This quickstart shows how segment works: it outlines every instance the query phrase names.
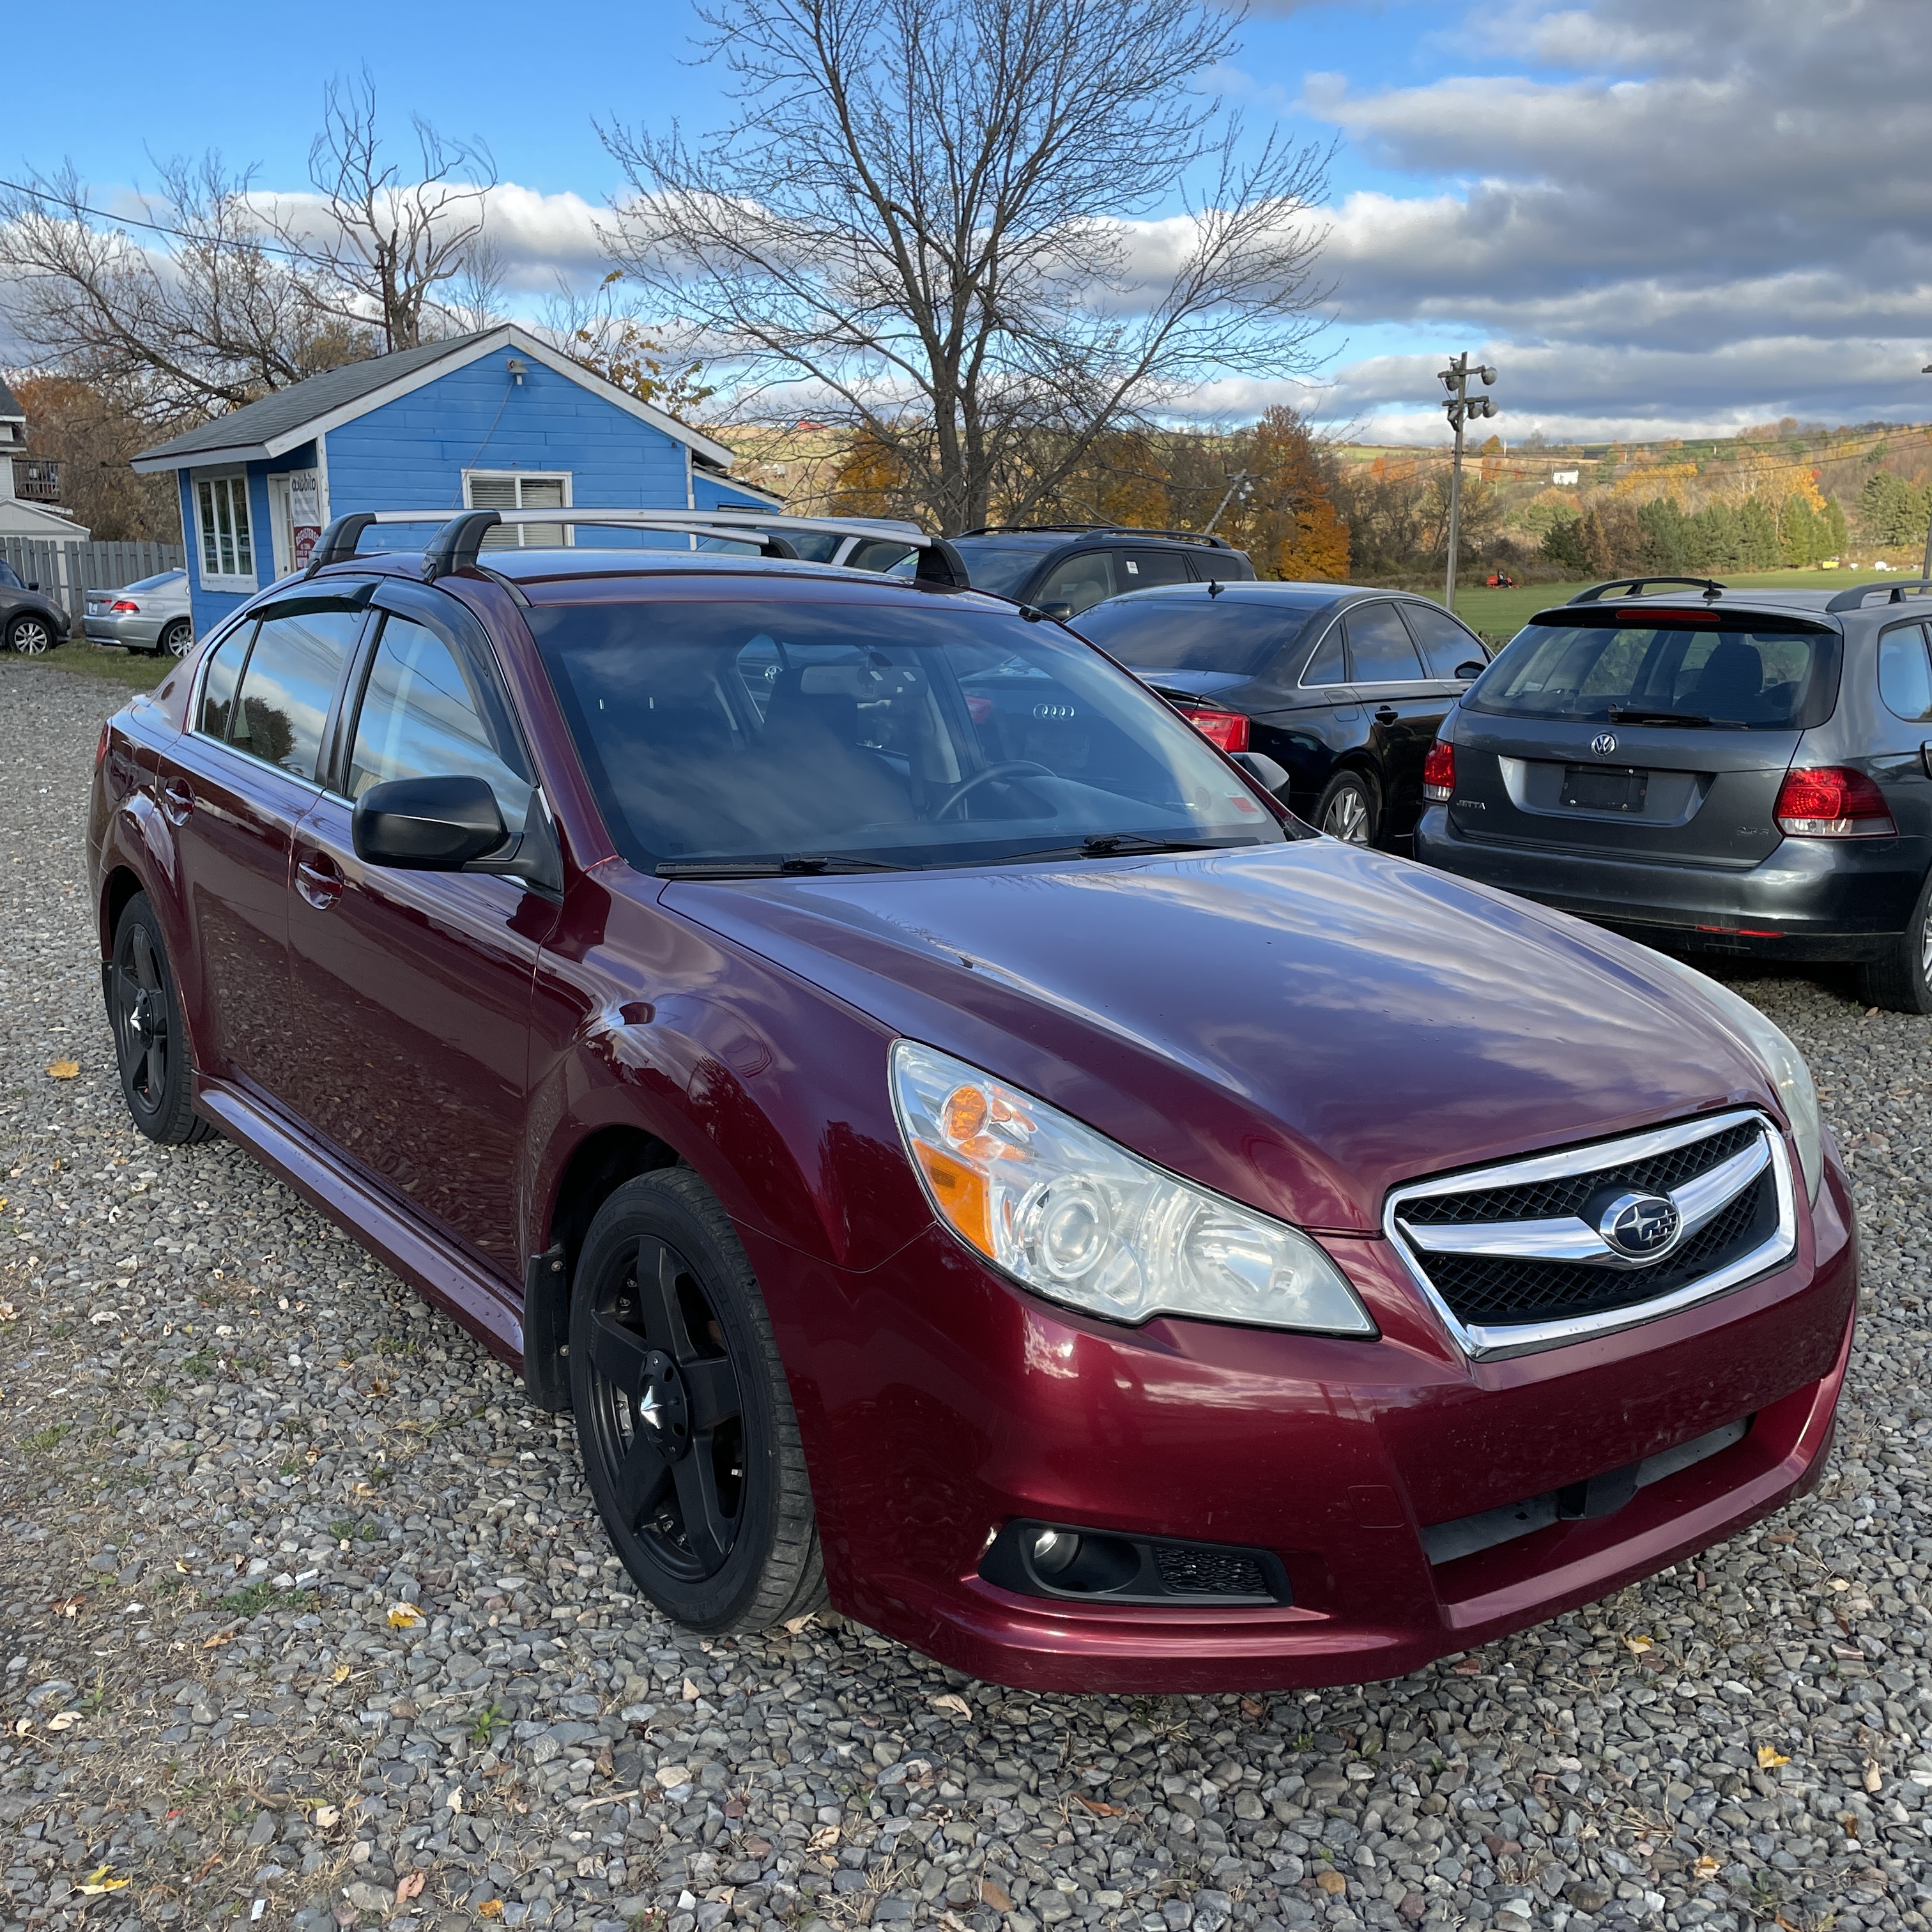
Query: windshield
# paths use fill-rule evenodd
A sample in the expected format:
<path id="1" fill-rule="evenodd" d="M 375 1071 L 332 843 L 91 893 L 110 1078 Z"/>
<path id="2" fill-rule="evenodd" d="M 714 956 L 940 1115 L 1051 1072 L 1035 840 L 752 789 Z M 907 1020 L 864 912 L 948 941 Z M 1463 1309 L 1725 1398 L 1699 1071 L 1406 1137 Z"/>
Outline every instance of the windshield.
<path id="1" fill-rule="evenodd" d="M 1036 544 L 1006 544 L 989 540 L 956 538 L 953 544 L 966 566 L 972 587 L 1011 598 L 1052 547 Z"/>
<path id="2" fill-rule="evenodd" d="M 1531 625 L 1516 635 L 1462 700 L 1466 708 L 1505 716 L 1610 722 L 1681 722 L 1759 728 L 1803 728 L 1822 720 L 1835 697 L 1836 634 L 1755 625 L 1747 619 L 1732 624 Z"/>
<path id="3" fill-rule="evenodd" d="M 1082 614 L 1078 624 L 1082 633 L 1120 662 L 1137 668 L 1226 673 L 1254 677 L 1264 672 L 1285 647 L 1302 634 L 1311 610 L 1319 607 L 1317 601 L 1271 598 L 1266 602 L 1238 601 L 1225 594 L 1220 596 L 1154 596 L 1112 601 Z"/>
<path id="4" fill-rule="evenodd" d="M 826 601 L 717 601 L 693 599 L 541 606 L 525 614 L 560 695 L 613 838 L 638 868 L 703 860 L 864 862 L 910 868 L 990 862 L 1045 851 L 1082 854 L 1084 842 L 1222 845 L 1277 842 L 1287 835 L 1234 771 L 1189 727 L 1132 678 L 1058 628 L 995 610 Z"/>

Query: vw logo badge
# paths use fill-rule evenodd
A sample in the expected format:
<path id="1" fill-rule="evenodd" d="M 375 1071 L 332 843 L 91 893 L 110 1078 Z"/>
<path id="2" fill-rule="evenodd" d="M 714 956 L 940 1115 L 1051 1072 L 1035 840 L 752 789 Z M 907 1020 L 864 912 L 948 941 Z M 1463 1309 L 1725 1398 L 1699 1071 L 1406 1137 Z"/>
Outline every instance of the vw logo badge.
<path id="1" fill-rule="evenodd" d="M 1617 748 L 1618 741 L 1614 734 L 1606 731 L 1598 734 L 1591 742 L 1591 750 L 1598 755 L 1606 757 L 1614 754 Z"/>
<path id="2" fill-rule="evenodd" d="M 1598 1232 L 1612 1250 L 1628 1260 L 1647 1262 L 1659 1258 L 1674 1245 L 1682 1229 L 1682 1216 L 1673 1202 L 1663 1196 L 1632 1192 L 1622 1195 L 1610 1202 L 1599 1220 Z"/>

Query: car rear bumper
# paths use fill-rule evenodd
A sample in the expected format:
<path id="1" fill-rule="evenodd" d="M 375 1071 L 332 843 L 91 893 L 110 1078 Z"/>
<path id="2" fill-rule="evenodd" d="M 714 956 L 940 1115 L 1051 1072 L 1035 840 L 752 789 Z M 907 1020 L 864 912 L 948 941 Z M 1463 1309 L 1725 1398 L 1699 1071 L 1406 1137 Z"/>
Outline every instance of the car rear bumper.
<path id="1" fill-rule="evenodd" d="M 156 648 L 166 618 L 148 614 L 115 616 L 89 614 L 82 620 L 82 627 L 88 640 L 98 645 L 117 646 L 134 650 L 151 650 Z"/>
<path id="2" fill-rule="evenodd" d="M 1306 1687 L 1393 1677 L 1594 1599 L 1719 1540 L 1805 1490 L 1822 1473 L 1853 1330 L 1858 1268 L 1848 1190 L 1834 1163 L 1790 1266 L 1708 1303 L 1642 1327 L 1537 1354 L 1472 1364 L 1450 1346 L 1378 1238 L 1328 1242 L 1378 1318 L 1382 1338 L 1367 1343 L 1160 1319 L 1130 1330 L 1066 1314 L 1016 1292 L 936 1228 L 867 1276 L 844 1276 L 746 1231 L 788 1360 L 814 1360 L 816 1373 L 794 1379 L 835 1604 L 950 1666 L 1007 1684 L 1064 1692 L 1196 1693 Z M 1294 1600 L 1253 1607 L 1071 1600 L 1028 1594 L 986 1580 L 979 1564 L 995 1532 L 1016 1517 L 1114 1534 L 1240 1546 L 1279 1559 Z M 1550 1523 L 1472 1553 L 1432 1563 L 1424 1532 L 1618 1470 L 1748 1418 L 1742 1439 L 1644 1486 L 1612 1514 Z"/>
<path id="3" fill-rule="evenodd" d="M 1932 843 L 1922 839 L 1842 840 L 1786 838 L 1760 863 L 1746 870 L 1664 863 L 1469 838 L 1456 832 L 1442 806 L 1428 808 L 1417 829 L 1413 854 L 1418 861 L 1618 929 L 1664 950 L 1749 955 L 1803 961 L 1853 961 L 1878 958 L 1907 927 L 1932 857 Z"/>

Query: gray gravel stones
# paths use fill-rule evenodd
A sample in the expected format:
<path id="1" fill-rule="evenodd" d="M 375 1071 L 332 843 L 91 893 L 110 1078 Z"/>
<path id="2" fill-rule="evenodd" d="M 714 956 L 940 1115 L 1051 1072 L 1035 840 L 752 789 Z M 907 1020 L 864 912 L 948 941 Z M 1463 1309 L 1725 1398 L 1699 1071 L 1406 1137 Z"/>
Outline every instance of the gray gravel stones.
<path id="1" fill-rule="evenodd" d="M 1932 1744 L 1928 1534 L 1928 1116 L 1932 1026 L 1858 1010 L 1838 976 L 1738 979 L 1808 1050 L 1862 1196 L 1870 1294 L 1834 1471 L 1819 1495 L 1694 1563 L 1540 1628 L 1395 1684 L 1300 1696 L 1132 1700 L 1030 1696 L 967 1681 L 833 1618 L 747 1641 L 703 1642 L 668 1628 L 636 1600 L 597 1528 L 567 1425 L 530 1410 L 500 1367 L 231 1146 L 162 1151 L 132 1132 L 114 1082 L 80 876 L 83 788 L 96 730 L 120 692 L 40 668 L 0 664 L 0 1925 L 524 1926 L 603 1932 L 944 1925 L 947 1932 L 1266 1932 L 1468 1926 L 1510 1931 L 1925 1925 Z"/>

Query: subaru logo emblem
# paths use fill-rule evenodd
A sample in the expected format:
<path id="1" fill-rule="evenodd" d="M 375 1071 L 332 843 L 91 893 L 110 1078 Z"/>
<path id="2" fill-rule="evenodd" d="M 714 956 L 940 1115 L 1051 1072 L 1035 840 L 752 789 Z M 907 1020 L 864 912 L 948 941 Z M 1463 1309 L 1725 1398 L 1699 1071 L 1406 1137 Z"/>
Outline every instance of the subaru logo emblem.
<path id="1" fill-rule="evenodd" d="M 1617 748 L 1618 741 L 1614 734 L 1606 731 L 1598 734 L 1591 742 L 1591 750 L 1598 755 L 1606 757 L 1614 754 Z"/>
<path id="2" fill-rule="evenodd" d="M 1674 1202 L 1661 1195 L 1634 1193 L 1619 1195 L 1607 1206 L 1598 1223 L 1598 1232 L 1612 1251 L 1630 1260 L 1648 1262 L 1660 1258 L 1674 1245 L 1682 1229 L 1682 1217 Z"/>

